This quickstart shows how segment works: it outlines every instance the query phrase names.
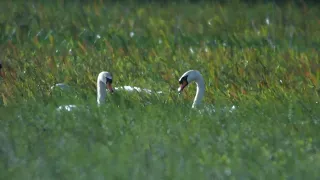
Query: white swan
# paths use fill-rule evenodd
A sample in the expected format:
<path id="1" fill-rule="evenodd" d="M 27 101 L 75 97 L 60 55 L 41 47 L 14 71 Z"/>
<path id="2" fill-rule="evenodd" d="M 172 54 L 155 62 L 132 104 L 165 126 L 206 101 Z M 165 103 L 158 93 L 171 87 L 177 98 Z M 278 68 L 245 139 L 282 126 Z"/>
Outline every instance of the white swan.
<path id="1" fill-rule="evenodd" d="M 195 70 L 189 70 L 183 74 L 179 79 L 180 88 L 179 86 L 178 91 L 180 93 L 181 93 L 187 85 L 193 81 L 195 81 L 197 88 L 196 94 L 192 105 L 192 108 L 196 108 L 199 104 L 200 105 L 204 95 L 205 91 L 205 85 L 203 77 L 199 71 Z"/>
<path id="2" fill-rule="evenodd" d="M 114 91 L 112 87 L 112 77 L 111 73 L 107 72 L 108 71 L 102 71 L 104 72 L 100 72 L 97 79 L 97 101 L 98 105 L 103 104 L 105 100 L 106 92 L 106 88 L 109 89 L 110 92 L 112 92 Z"/>
<path id="3" fill-rule="evenodd" d="M 149 89 L 144 89 L 137 87 L 125 86 L 121 87 L 117 87 L 113 88 L 112 85 L 112 75 L 110 72 L 104 71 L 102 72 L 100 72 L 97 78 L 97 104 L 99 105 L 104 104 L 107 91 L 105 90 L 107 89 L 111 92 L 125 90 L 123 91 L 132 92 L 144 92 L 149 94 L 153 93 L 153 91 Z M 63 90 L 69 90 L 70 88 L 69 86 L 63 83 L 59 83 L 51 87 L 51 91 L 52 90 L 57 87 L 62 89 Z M 75 105 L 64 105 L 58 107 L 58 110 L 65 110 L 70 111 L 73 109 L 77 108 L 77 106 Z M 155 93 L 162 94 L 162 91 L 158 91 Z"/>
<path id="4" fill-rule="evenodd" d="M 113 92 L 114 91 L 112 87 L 112 77 L 111 73 L 106 71 L 101 71 L 103 72 L 100 72 L 97 78 L 97 104 L 99 105 L 104 104 L 105 99 L 107 91 L 105 90 L 107 89 L 111 92 Z M 70 86 L 67 85 L 63 83 L 58 83 L 51 87 L 51 90 L 54 90 L 55 88 L 59 88 L 64 91 L 70 90 Z M 62 110 L 71 111 L 74 109 L 79 108 L 75 105 L 62 105 L 57 108 L 58 111 Z"/>
<path id="5" fill-rule="evenodd" d="M 187 85 L 193 81 L 195 81 L 197 88 L 196 94 L 192 105 L 192 108 L 196 108 L 200 105 L 202 100 L 204 96 L 205 90 L 205 85 L 203 77 L 199 71 L 195 70 L 189 70 L 183 74 L 179 79 L 180 88 L 179 86 L 178 91 L 180 93 L 181 93 Z M 234 111 L 236 107 L 233 105 L 229 111 L 229 112 L 233 112 L 233 109 Z M 213 111 L 215 111 L 214 109 Z"/>

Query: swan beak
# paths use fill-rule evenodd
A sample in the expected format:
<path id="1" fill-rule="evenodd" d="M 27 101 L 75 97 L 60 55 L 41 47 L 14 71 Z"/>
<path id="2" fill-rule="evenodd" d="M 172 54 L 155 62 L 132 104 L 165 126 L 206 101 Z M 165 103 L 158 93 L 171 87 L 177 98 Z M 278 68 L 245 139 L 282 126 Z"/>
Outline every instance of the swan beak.
<path id="1" fill-rule="evenodd" d="M 178 91 L 180 94 L 187 85 L 188 85 L 187 81 L 183 81 L 178 89 Z"/>
<path id="2" fill-rule="evenodd" d="M 106 84 L 107 88 L 110 92 L 114 92 L 114 91 L 112 87 L 111 83 L 107 82 Z"/>

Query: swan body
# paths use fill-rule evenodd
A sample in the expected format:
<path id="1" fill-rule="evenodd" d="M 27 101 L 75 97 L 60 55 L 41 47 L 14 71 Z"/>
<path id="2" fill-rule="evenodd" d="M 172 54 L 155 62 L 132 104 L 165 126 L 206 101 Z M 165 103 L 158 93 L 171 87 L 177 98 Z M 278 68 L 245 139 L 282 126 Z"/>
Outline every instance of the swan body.
<path id="1" fill-rule="evenodd" d="M 62 111 L 62 110 L 71 111 L 76 108 L 78 107 L 75 105 L 62 105 L 64 106 L 59 106 L 57 109 L 57 110 Z"/>
<path id="2" fill-rule="evenodd" d="M 59 88 L 63 90 L 69 89 L 71 87 L 63 83 L 58 83 L 53 86 L 51 86 L 51 90 L 54 90 L 55 88 Z"/>
<path id="3" fill-rule="evenodd" d="M 139 92 L 144 92 L 149 94 L 153 93 L 153 91 L 149 89 L 143 88 L 143 89 L 139 87 L 125 86 L 121 86 L 123 87 L 116 87 L 113 89 L 117 91 L 122 90 L 124 90 L 128 92 L 136 92 L 134 91 Z M 155 92 L 158 94 L 162 94 L 164 92 L 160 91 Z"/>
<path id="4" fill-rule="evenodd" d="M 204 96 L 205 90 L 205 85 L 203 77 L 199 71 L 195 70 L 189 70 L 183 74 L 179 79 L 180 88 L 179 86 L 178 91 L 180 94 L 184 89 L 186 87 L 192 82 L 195 81 L 197 88 L 196 94 L 192 105 L 192 108 L 195 108 L 200 105 Z"/>

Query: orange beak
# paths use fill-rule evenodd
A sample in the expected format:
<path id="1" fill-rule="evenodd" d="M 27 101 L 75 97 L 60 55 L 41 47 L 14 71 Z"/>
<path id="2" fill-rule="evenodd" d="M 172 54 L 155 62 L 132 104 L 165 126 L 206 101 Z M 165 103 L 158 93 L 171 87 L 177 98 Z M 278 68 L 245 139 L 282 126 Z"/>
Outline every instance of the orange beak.
<path id="1" fill-rule="evenodd" d="M 111 92 L 113 92 L 113 90 L 112 86 L 108 81 L 106 84 L 107 89 Z"/>
<path id="2" fill-rule="evenodd" d="M 185 81 L 184 80 L 178 89 L 178 91 L 179 93 L 183 91 L 183 89 L 189 84 Z"/>

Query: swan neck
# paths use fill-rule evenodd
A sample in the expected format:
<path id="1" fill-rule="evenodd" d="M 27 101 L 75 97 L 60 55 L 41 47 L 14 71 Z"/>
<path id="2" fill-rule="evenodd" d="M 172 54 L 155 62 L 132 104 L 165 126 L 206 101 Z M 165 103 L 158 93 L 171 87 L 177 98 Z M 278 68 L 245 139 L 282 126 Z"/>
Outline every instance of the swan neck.
<path id="1" fill-rule="evenodd" d="M 205 91 L 204 79 L 203 78 L 200 74 L 199 76 L 195 81 L 197 86 L 197 90 L 196 93 L 192 107 L 192 108 L 196 108 L 197 105 L 201 104 L 201 102 L 203 98 Z"/>
<path id="2" fill-rule="evenodd" d="M 103 82 L 102 82 L 98 80 L 97 85 L 97 101 L 98 105 L 103 104 L 105 99 L 106 93 L 106 89 Z"/>

